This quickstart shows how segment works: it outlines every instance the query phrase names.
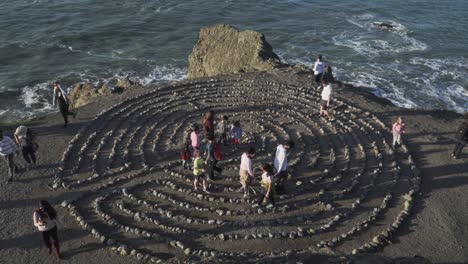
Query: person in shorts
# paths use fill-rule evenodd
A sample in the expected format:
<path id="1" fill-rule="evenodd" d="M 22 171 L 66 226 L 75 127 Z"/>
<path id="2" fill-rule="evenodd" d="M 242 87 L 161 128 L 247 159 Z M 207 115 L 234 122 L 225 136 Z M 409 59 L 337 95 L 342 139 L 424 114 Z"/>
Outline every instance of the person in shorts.
<path id="1" fill-rule="evenodd" d="M 200 153 L 199 151 L 195 151 L 194 156 L 195 157 L 193 165 L 193 173 L 195 177 L 194 180 L 194 190 L 197 191 L 198 189 L 197 185 L 199 181 L 202 181 L 203 191 L 207 193 L 209 193 L 207 189 L 206 182 L 206 176 L 204 166 L 204 160 L 200 157 Z"/>
<path id="2" fill-rule="evenodd" d="M 255 153 L 255 149 L 251 146 L 248 151 L 242 154 L 241 159 L 241 163 L 239 172 L 240 180 L 241 185 L 244 192 L 244 198 L 248 196 L 249 194 L 249 190 L 250 184 L 254 175 L 253 171 L 252 158 L 254 157 Z"/>

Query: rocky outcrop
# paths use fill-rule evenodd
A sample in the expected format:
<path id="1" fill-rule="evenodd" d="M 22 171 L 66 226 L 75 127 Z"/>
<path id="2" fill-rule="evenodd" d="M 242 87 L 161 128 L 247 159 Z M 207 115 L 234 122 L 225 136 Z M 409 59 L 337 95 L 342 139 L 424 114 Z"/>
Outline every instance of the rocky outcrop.
<path id="1" fill-rule="evenodd" d="M 265 39 L 264 35 L 258 32 L 250 30 L 241 31 L 231 26 L 222 24 L 210 27 L 202 28 L 199 34 L 199 38 L 189 57 L 188 78 L 206 77 L 220 75 L 224 75 L 242 72 L 265 71 L 270 71 L 282 65 L 278 56 L 274 53 L 272 48 Z"/>
<path id="2" fill-rule="evenodd" d="M 72 91 L 70 95 L 70 99 L 72 108 L 76 108 L 87 104 L 96 97 L 107 94 L 111 94 L 111 90 L 107 88 L 108 87 L 104 84 L 98 84 L 97 87 L 90 83 L 78 83 L 80 84 L 76 84 Z"/>

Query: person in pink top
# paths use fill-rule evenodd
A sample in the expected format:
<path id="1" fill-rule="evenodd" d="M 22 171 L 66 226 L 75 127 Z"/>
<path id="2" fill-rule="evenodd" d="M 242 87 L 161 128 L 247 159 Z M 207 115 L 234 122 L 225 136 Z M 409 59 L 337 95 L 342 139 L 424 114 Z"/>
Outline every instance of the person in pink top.
<path id="1" fill-rule="evenodd" d="M 190 135 L 191 145 L 193 149 L 193 153 L 195 153 L 195 151 L 199 150 L 199 129 L 198 125 L 193 125 L 192 131 Z"/>
<path id="2" fill-rule="evenodd" d="M 394 149 L 398 145 L 396 144 L 401 145 L 401 134 L 405 133 L 405 124 L 403 121 L 402 117 L 398 117 L 396 121 L 393 125 L 392 128 L 393 141 L 393 145 Z"/>
<path id="3" fill-rule="evenodd" d="M 252 160 L 255 154 L 255 149 L 251 146 L 248 151 L 248 152 L 243 153 L 241 157 L 241 163 L 239 172 L 241 185 L 244 192 L 244 197 L 247 197 L 249 194 L 249 189 L 251 181 L 254 176 Z"/>

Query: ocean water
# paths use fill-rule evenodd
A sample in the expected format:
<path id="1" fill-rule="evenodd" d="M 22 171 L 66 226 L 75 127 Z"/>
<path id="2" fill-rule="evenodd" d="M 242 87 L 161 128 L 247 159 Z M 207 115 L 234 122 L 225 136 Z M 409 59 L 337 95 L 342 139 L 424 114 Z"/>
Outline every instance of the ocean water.
<path id="1" fill-rule="evenodd" d="M 432 0 L 404 1 L 360 1 L 338 0 L 333 1 L 269 0 L 258 1 L 234 0 L 134 0 L 130 1 L 114 0 L 2 0 L 0 6 L 0 121 L 10 121 L 56 111 L 52 106 L 51 83 L 59 79 L 68 90 L 77 82 L 111 81 L 117 77 L 128 75 L 144 84 L 185 79 L 188 56 L 197 39 L 199 28 L 219 23 L 231 24 L 242 29 L 253 29 L 263 32 L 277 54 L 286 62 L 312 64 L 319 52 L 332 65 L 339 80 L 366 87 L 375 94 L 389 99 L 397 105 L 410 108 L 447 109 L 462 112 L 468 112 L 468 0 L 454 0 L 443 2 Z M 396 28 L 388 33 L 371 26 L 375 21 L 391 22 Z"/>

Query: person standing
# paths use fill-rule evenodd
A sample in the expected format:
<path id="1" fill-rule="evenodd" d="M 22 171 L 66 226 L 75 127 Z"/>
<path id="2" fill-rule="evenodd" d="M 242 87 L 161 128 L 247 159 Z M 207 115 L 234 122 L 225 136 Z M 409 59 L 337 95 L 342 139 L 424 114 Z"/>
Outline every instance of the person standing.
<path id="1" fill-rule="evenodd" d="M 52 251 L 52 247 L 51 238 L 52 238 L 56 256 L 60 259 L 61 257 L 60 250 L 59 241 L 57 233 L 57 213 L 55 209 L 50 205 L 50 203 L 42 199 L 40 202 L 39 208 L 34 212 L 33 217 L 34 224 L 41 233 L 45 244 L 47 248 L 47 254 L 51 255 Z"/>
<path id="2" fill-rule="evenodd" d="M 280 144 L 277 147 L 277 148 L 274 161 L 274 166 L 276 170 L 276 174 L 274 176 L 276 184 L 276 191 L 279 193 L 284 193 L 285 189 L 285 184 L 287 180 L 287 171 L 288 167 L 287 156 L 287 152 L 292 148 L 294 148 L 294 144 L 295 145 L 293 141 L 289 140 L 284 145 Z"/>
<path id="3" fill-rule="evenodd" d="M 242 138 L 243 131 L 240 124 L 240 121 L 235 121 L 231 129 L 232 145 L 233 143 L 234 149 L 237 149 L 241 138 Z"/>
<path id="4" fill-rule="evenodd" d="M 195 177 L 194 182 L 194 190 L 197 191 L 198 189 L 197 185 L 200 180 L 202 181 L 203 190 L 205 193 L 209 193 L 208 189 L 207 191 L 206 180 L 206 175 L 204 167 L 204 163 L 200 155 L 199 150 L 194 153 L 195 160 L 194 158 L 193 169 L 193 173 Z"/>
<path id="5" fill-rule="evenodd" d="M 223 143 L 224 146 L 227 146 L 227 135 L 228 127 L 227 129 L 228 123 L 228 118 L 227 116 L 223 116 L 221 120 L 218 123 L 216 127 L 216 131 L 219 136 L 219 143 Z"/>
<path id="6" fill-rule="evenodd" d="M 273 187 L 273 168 L 270 164 L 266 163 L 262 165 L 262 172 L 260 184 L 263 187 L 257 203 L 252 207 L 257 207 L 265 203 L 270 203 L 265 207 L 270 208 L 271 208 L 275 206 L 274 194 L 275 191 Z"/>
<path id="7" fill-rule="evenodd" d="M 322 76 L 324 72 L 325 66 L 324 62 L 322 60 L 322 55 L 319 54 L 315 63 L 314 64 L 313 70 L 314 72 L 314 77 L 316 85 L 319 86 L 322 79 Z"/>
<path id="8" fill-rule="evenodd" d="M 207 165 L 208 175 L 207 174 L 208 180 L 215 180 L 214 174 L 214 170 L 221 174 L 222 170 L 221 168 L 217 167 L 217 162 L 222 159 L 222 153 L 221 153 L 219 144 L 216 143 L 213 135 L 209 135 L 208 139 L 208 143 L 206 145 L 206 154 L 205 165 Z"/>
<path id="9" fill-rule="evenodd" d="M 31 167 L 36 165 L 36 158 L 35 151 L 36 153 L 35 145 L 37 146 L 33 141 L 33 134 L 31 130 L 25 126 L 19 126 L 16 130 L 14 134 L 15 140 L 17 144 L 17 145 L 21 146 L 22 150 L 22 154 L 24 159 L 30 166 Z"/>
<path id="10" fill-rule="evenodd" d="M 181 151 L 181 153 L 182 167 L 185 169 L 190 169 L 190 167 L 189 162 L 191 158 L 190 147 L 190 142 L 186 142 L 188 141 L 184 142 L 184 145 Z"/>
<path id="11" fill-rule="evenodd" d="M 330 83 L 334 83 L 335 81 L 332 70 L 332 67 L 328 65 L 325 68 L 322 78 L 322 82 L 323 80 L 327 80 Z"/>
<path id="12" fill-rule="evenodd" d="M 466 145 L 468 142 L 468 118 L 458 127 L 457 132 L 456 138 L 457 142 L 455 146 L 451 156 L 455 159 L 458 159 L 463 149 Z"/>
<path id="13" fill-rule="evenodd" d="M 248 151 L 242 154 L 241 159 L 241 163 L 239 172 L 240 178 L 240 182 L 242 186 L 244 193 L 244 198 L 248 196 L 249 194 L 249 190 L 250 184 L 254 176 L 253 169 L 252 158 L 254 157 L 255 153 L 255 149 L 251 146 Z"/>
<path id="14" fill-rule="evenodd" d="M 197 152 L 200 148 L 199 143 L 199 126 L 195 124 L 194 124 L 192 128 L 192 132 L 190 133 L 190 137 L 191 145 L 193 150 L 193 154 L 196 150 Z"/>
<path id="15" fill-rule="evenodd" d="M 13 177 L 18 170 L 17 166 L 14 162 L 14 156 L 16 149 L 17 151 L 17 146 L 11 138 L 3 135 L 3 131 L 1 130 L 0 130 L 0 154 L 7 164 L 9 171 L 9 175 L 8 182 L 12 182 L 13 181 Z"/>
<path id="16" fill-rule="evenodd" d="M 393 124 L 392 128 L 393 142 L 392 144 L 394 149 L 395 148 L 397 147 L 397 144 L 400 145 L 401 145 L 401 136 L 404 132 L 405 134 L 405 124 L 403 121 L 402 117 L 398 117 L 395 123 Z"/>
<path id="17" fill-rule="evenodd" d="M 320 116 L 324 116 L 328 118 L 332 118 L 329 112 L 329 108 L 332 103 L 333 97 L 333 91 L 332 84 L 327 81 L 329 80 L 323 80 L 323 89 L 321 95 L 320 112 Z"/>
<path id="18" fill-rule="evenodd" d="M 68 122 L 68 116 L 70 115 L 74 117 L 72 118 L 76 118 L 76 113 L 72 112 L 69 111 L 69 99 L 68 97 L 62 88 L 60 83 L 58 81 L 54 84 L 53 100 L 53 104 L 55 107 L 56 103 L 58 103 L 60 111 L 63 117 L 64 121 L 64 126 L 66 129 Z"/>
<path id="19" fill-rule="evenodd" d="M 205 116 L 203 120 L 203 127 L 206 139 L 207 138 L 212 136 L 213 138 L 214 136 L 215 128 L 214 126 L 215 114 L 213 110 L 209 110 Z"/>

